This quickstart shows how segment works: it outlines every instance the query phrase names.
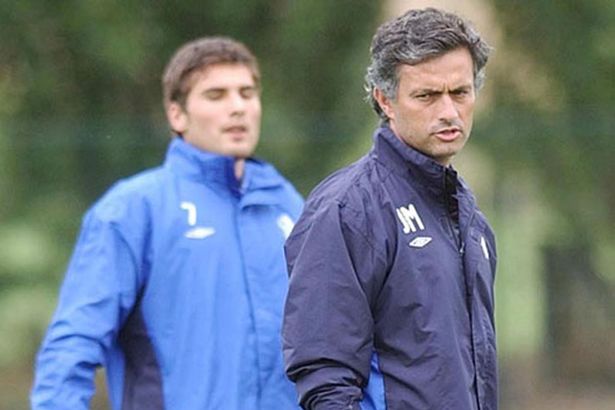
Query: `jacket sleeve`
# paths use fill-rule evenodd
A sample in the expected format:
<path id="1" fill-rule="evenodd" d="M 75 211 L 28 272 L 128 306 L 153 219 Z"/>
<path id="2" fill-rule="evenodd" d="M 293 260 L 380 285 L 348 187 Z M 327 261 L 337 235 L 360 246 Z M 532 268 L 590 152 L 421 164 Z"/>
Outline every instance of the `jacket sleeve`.
<path id="1" fill-rule="evenodd" d="M 121 324 L 127 316 L 134 303 L 138 287 L 137 272 L 134 253 L 126 239 L 120 232 L 117 223 L 101 217 L 91 210 L 85 217 L 79 237 L 61 289 L 58 306 L 37 356 L 34 382 L 31 394 L 32 409 L 87 409 L 94 390 L 94 376 L 96 368 L 104 363 L 104 356 L 112 346 Z"/>
<path id="2" fill-rule="evenodd" d="M 286 252 L 290 275 L 289 291 L 286 303 L 283 327 L 283 346 L 287 375 L 296 383 L 301 405 L 306 409 L 359 409 L 363 389 L 368 381 L 373 342 L 373 327 L 372 308 L 376 301 L 385 265 L 384 260 L 369 242 L 364 231 L 351 221 L 365 219 L 360 213 L 335 203 L 301 219 L 286 244 Z"/>

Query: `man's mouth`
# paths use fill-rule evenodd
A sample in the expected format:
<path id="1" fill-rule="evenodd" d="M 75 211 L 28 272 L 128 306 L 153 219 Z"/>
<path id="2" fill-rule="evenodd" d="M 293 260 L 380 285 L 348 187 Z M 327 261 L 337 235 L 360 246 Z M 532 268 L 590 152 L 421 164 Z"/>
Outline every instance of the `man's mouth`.
<path id="1" fill-rule="evenodd" d="M 248 131 L 248 127 L 244 125 L 236 125 L 232 126 L 226 127 L 223 130 L 225 134 L 229 136 L 233 141 L 239 142 L 243 141 L 246 137 Z"/>
<path id="2" fill-rule="evenodd" d="M 447 127 L 449 128 L 445 128 L 435 131 L 434 135 L 441 140 L 446 141 L 452 141 L 456 139 L 462 135 L 462 132 L 460 128 L 456 127 Z"/>
<path id="3" fill-rule="evenodd" d="M 225 127 L 223 132 L 232 133 L 243 133 L 247 131 L 247 127 L 242 125 L 238 125 L 234 126 Z"/>

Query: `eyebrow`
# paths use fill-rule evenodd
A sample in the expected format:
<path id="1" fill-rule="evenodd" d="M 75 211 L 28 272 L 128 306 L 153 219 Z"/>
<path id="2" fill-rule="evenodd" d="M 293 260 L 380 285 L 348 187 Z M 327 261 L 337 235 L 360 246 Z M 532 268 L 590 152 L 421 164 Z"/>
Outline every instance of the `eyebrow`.
<path id="1" fill-rule="evenodd" d="M 451 91 L 469 90 L 472 89 L 473 85 L 471 84 L 465 84 L 461 85 L 452 89 Z"/>
<path id="2" fill-rule="evenodd" d="M 229 90 L 234 88 L 236 87 L 213 86 L 203 90 L 203 92 L 216 91 L 224 91 Z M 259 88 L 255 85 L 245 85 L 237 87 L 239 90 L 252 89 L 257 89 Z"/>
<path id="3" fill-rule="evenodd" d="M 422 88 L 412 91 L 411 91 L 410 95 L 432 94 L 441 93 L 444 91 L 440 88 Z M 463 84 L 449 90 L 449 92 L 452 92 L 464 90 L 468 90 L 472 89 L 472 84 Z"/>
<path id="4" fill-rule="evenodd" d="M 410 95 L 414 96 L 418 95 L 429 94 L 441 93 L 442 92 L 440 89 L 432 88 L 423 88 L 421 89 L 415 90 L 410 93 Z"/>

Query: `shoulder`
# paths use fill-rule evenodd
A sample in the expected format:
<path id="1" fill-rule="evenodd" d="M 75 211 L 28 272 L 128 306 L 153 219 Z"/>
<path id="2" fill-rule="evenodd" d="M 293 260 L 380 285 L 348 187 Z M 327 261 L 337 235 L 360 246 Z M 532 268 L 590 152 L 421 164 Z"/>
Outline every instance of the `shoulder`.
<path id="1" fill-rule="evenodd" d="M 381 220 L 386 194 L 383 182 L 388 177 L 387 170 L 381 166 L 368 154 L 352 164 L 333 173 L 323 180 L 310 194 L 307 199 L 301 225 L 306 230 L 314 222 L 321 219 L 331 220 L 335 218 L 343 229 L 359 232 L 366 237 L 371 237 L 374 230 L 379 231 L 382 225 Z"/>
<path id="2" fill-rule="evenodd" d="M 347 212 L 365 212 L 377 204 L 382 196 L 382 183 L 387 177 L 387 171 L 376 162 L 372 156 L 366 155 L 355 162 L 334 172 L 316 186 L 307 199 L 306 208 L 320 208 L 324 206 L 336 205 Z"/>
<path id="3" fill-rule="evenodd" d="M 306 202 L 304 211 L 287 243 L 287 249 L 291 256 L 308 241 L 318 248 L 322 244 L 330 244 L 324 246 L 334 246 L 335 241 L 342 241 L 345 246 L 360 253 L 369 252 L 379 255 L 384 260 L 387 254 L 387 248 L 391 242 L 388 238 L 391 234 L 386 218 L 387 215 L 383 179 L 388 177 L 387 170 L 379 166 L 370 155 L 366 155 L 356 162 L 333 173 L 322 181 L 310 194 Z"/>
<path id="4" fill-rule="evenodd" d="M 291 213 L 298 215 L 301 211 L 303 207 L 304 201 L 303 197 L 289 180 L 285 177 L 271 164 L 265 161 L 256 159 L 250 159 L 250 164 L 256 181 L 256 185 L 270 191 L 275 197 L 281 206 Z"/>
<path id="5" fill-rule="evenodd" d="M 164 189 L 166 176 L 167 173 L 162 166 L 146 170 L 132 176 L 117 181 L 94 203 L 90 209 L 89 213 L 104 222 L 118 222 L 122 220 L 137 220 L 141 218 L 147 208 L 151 206 L 152 198 Z"/>

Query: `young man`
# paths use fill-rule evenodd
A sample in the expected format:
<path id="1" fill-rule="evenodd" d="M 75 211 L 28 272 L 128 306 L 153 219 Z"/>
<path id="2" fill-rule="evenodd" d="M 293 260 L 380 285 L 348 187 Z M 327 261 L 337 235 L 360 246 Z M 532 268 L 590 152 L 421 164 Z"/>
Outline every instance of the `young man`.
<path id="1" fill-rule="evenodd" d="M 164 165 L 115 184 L 87 213 L 61 292 L 59 304 L 37 358 L 35 381 L 31 396 L 33 409 L 87 409 L 92 395 L 96 367 L 105 366 L 112 408 L 125 410 L 148 409 L 230 409 L 296 409 L 296 394 L 283 372 L 280 336 L 283 303 L 287 288 L 287 276 L 282 247 L 302 207 L 302 197 L 271 165 L 251 158 L 259 138 L 261 114 L 259 72 L 256 59 L 244 45 L 228 38 L 203 38 L 182 46 L 168 64 L 163 78 L 164 98 L 168 121 L 176 136 L 171 140 Z"/>
<path id="2" fill-rule="evenodd" d="M 369 96 L 383 123 L 374 135 L 374 146 L 368 155 L 324 180 L 310 195 L 305 210 L 285 246 L 291 278 L 283 328 L 284 354 L 289 377 L 295 382 L 304 409 L 416 409 L 493 410 L 497 408 L 495 339 L 493 311 L 493 285 L 496 261 L 494 235 L 469 189 L 450 164 L 453 157 L 462 149 L 470 134 L 475 100 L 490 49 L 470 25 L 455 15 L 433 9 L 413 10 L 379 27 L 371 46 L 372 59 L 366 77 Z"/>

